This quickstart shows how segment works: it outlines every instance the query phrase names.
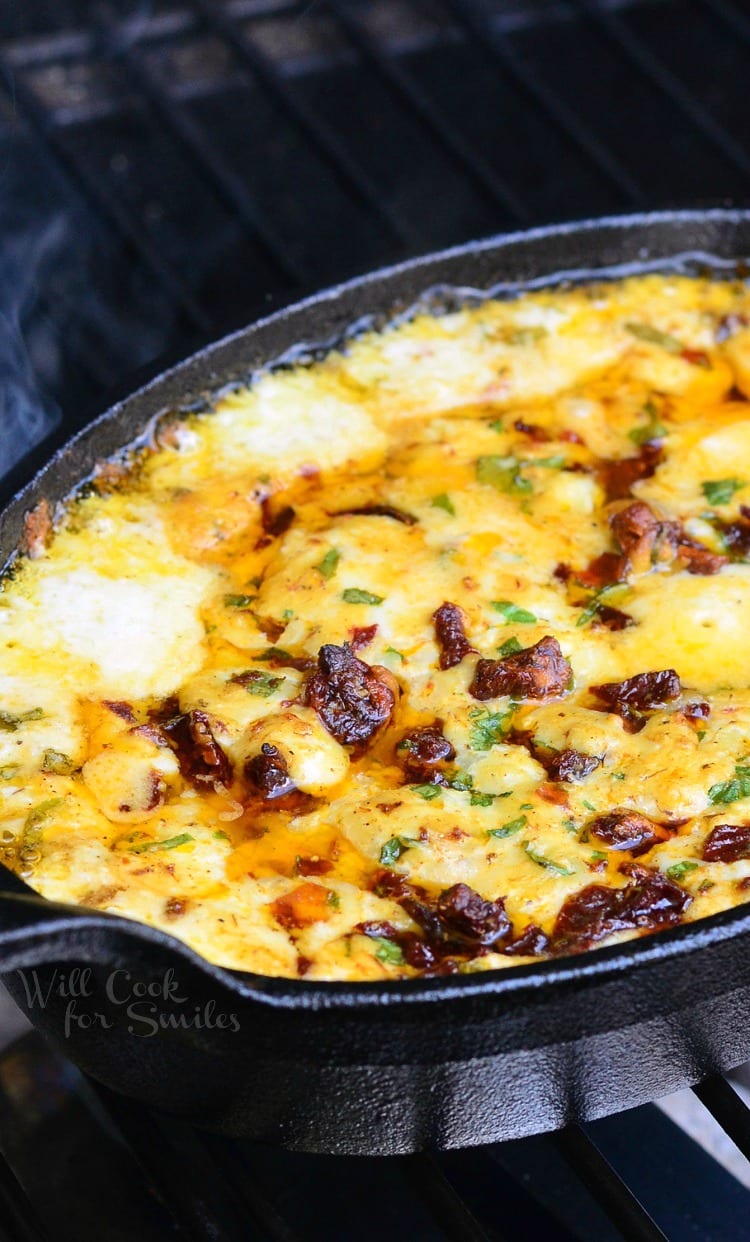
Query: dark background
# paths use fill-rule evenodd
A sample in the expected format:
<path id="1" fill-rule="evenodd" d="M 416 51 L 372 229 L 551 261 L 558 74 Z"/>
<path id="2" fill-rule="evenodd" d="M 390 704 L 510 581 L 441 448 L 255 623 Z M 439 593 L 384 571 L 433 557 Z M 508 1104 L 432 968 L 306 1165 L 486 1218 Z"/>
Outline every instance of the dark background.
<path id="1" fill-rule="evenodd" d="M 750 112 L 747 106 L 750 23 L 747 6 L 720 0 L 569 0 L 335 0 L 298 4 L 277 0 L 159 0 L 110 4 L 87 0 L 4 0 L 0 9 L 0 475 L 57 419 L 71 431 L 160 364 L 303 293 L 398 258 L 524 225 L 646 207 L 745 203 L 750 185 Z"/>

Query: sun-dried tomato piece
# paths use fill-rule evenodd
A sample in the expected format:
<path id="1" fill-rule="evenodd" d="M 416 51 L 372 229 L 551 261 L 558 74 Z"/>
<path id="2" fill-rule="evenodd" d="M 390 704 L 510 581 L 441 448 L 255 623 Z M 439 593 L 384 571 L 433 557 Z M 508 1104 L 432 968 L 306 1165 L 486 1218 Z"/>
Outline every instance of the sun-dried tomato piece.
<path id="1" fill-rule="evenodd" d="M 445 890 L 439 895 L 437 903 L 437 917 L 448 932 L 474 944 L 489 946 L 508 935 L 511 925 L 506 913 L 503 899 L 488 901 L 466 884 L 458 883 Z"/>
<path id="2" fill-rule="evenodd" d="M 670 562 L 674 557 L 680 535 L 679 523 L 659 518 L 648 505 L 640 501 L 636 501 L 613 515 L 610 519 L 610 526 L 626 560 L 619 577 L 626 577 L 632 573 L 644 573 L 657 563 Z"/>
<path id="3" fill-rule="evenodd" d="M 632 487 L 637 481 L 652 477 L 663 456 L 661 444 L 651 442 L 643 445 L 638 455 L 629 458 L 602 460 L 599 464 L 599 473 L 608 501 L 625 498 L 629 495 Z"/>
<path id="4" fill-rule="evenodd" d="M 702 860 L 708 862 L 734 862 L 750 856 L 750 824 L 735 825 L 723 824 L 714 827 L 708 835 L 703 845 Z"/>
<path id="5" fill-rule="evenodd" d="M 283 796 L 291 792 L 295 787 L 289 773 L 287 761 L 275 745 L 263 742 L 259 753 L 248 759 L 244 768 L 245 777 L 253 789 L 269 800 Z"/>
<path id="6" fill-rule="evenodd" d="M 750 517 L 750 509 L 746 506 L 740 506 L 742 517 L 732 522 L 719 526 L 724 543 L 733 559 L 738 560 L 750 559 Z"/>
<path id="7" fill-rule="evenodd" d="M 668 669 L 638 674 L 621 682 L 604 683 L 590 688 L 592 694 L 606 705 L 606 709 L 620 715 L 629 731 L 636 732 L 646 723 L 639 713 L 662 707 L 678 698 L 681 692 L 680 680 L 674 669 Z"/>
<path id="8" fill-rule="evenodd" d="M 233 778 L 230 760 L 215 739 L 208 715 L 204 711 L 195 710 L 164 722 L 163 730 L 170 746 L 176 754 L 182 776 L 196 786 L 228 786 Z"/>
<path id="9" fill-rule="evenodd" d="M 591 821 L 587 826 L 590 833 L 612 850 L 627 850 L 636 855 L 646 852 L 660 839 L 664 839 L 664 834 L 658 831 L 656 825 L 644 815 L 632 810 L 619 810 L 600 816 Z"/>
<path id="10" fill-rule="evenodd" d="M 416 728 L 405 734 L 397 744 L 397 755 L 405 771 L 406 780 L 411 783 L 434 783 L 447 784 L 446 778 L 440 770 L 440 765 L 455 758 L 455 749 L 443 734 L 441 721 L 436 720 L 433 724 Z"/>
<path id="11" fill-rule="evenodd" d="M 473 698 L 483 701 L 504 695 L 508 695 L 521 699 L 541 699 L 562 694 L 569 688 L 572 680 L 572 668 L 563 655 L 558 642 L 554 637 L 545 636 L 537 644 L 499 660 L 489 659 L 479 659 L 469 691 Z"/>
<path id="12" fill-rule="evenodd" d="M 354 929 L 371 938 L 387 940 L 400 948 L 406 963 L 416 969 L 424 971 L 431 971 L 437 966 L 438 958 L 432 948 L 415 932 L 398 930 L 388 922 L 369 921 L 360 924 Z"/>
<path id="13" fill-rule="evenodd" d="M 448 669 L 460 663 L 466 655 L 475 651 L 466 637 L 464 625 L 464 614 L 458 606 L 449 602 L 444 602 L 435 612 L 432 618 L 440 651 L 439 665 L 441 669 Z"/>
<path id="14" fill-rule="evenodd" d="M 417 525 L 417 517 L 394 506 L 382 504 L 368 504 L 361 506 L 337 511 L 331 516 L 373 516 L 386 517 L 408 526 Z"/>
<path id="15" fill-rule="evenodd" d="M 552 780 L 575 783 L 581 781 L 598 767 L 601 761 L 598 757 L 586 754 L 571 748 L 566 748 L 554 754 L 546 763 L 545 767 Z"/>
<path id="16" fill-rule="evenodd" d="M 315 856 L 311 857 L 303 856 L 298 856 L 295 860 L 294 870 L 296 874 L 304 876 L 314 876 L 328 874 L 334 869 L 334 865 L 331 861 Z"/>
<path id="17" fill-rule="evenodd" d="M 278 505 L 272 497 L 265 497 L 260 501 L 261 513 L 261 521 L 264 532 L 273 537 L 279 537 L 287 531 L 295 517 L 295 510 L 289 505 Z"/>
<path id="18" fill-rule="evenodd" d="M 711 714 L 711 705 L 706 701 L 699 700 L 687 703 L 682 710 L 684 715 L 691 721 L 700 721 L 708 719 Z"/>
<path id="19" fill-rule="evenodd" d="M 634 624 L 634 620 L 632 616 L 623 611 L 605 604 L 597 604 L 592 627 L 602 626 L 613 632 L 618 632 Z"/>
<path id="20" fill-rule="evenodd" d="M 554 953 L 580 952 L 607 936 L 618 931 L 640 929 L 654 931 L 679 924 L 692 899 L 688 893 L 657 870 L 633 863 L 622 868 L 631 881 L 621 888 L 592 884 L 575 893 L 564 902 L 557 916 L 552 935 L 551 948 Z"/>
<path id="21" fill-rule="evenodd" d="M 351 650 L 358 651 L 369 645 L 374 639 L 378 630 L 378 625 L 376 623 L 369 626 L 361 627 L 353 627 L 350 632 L 351 635 L 350 642 Z"/>
<path id="22" fill-rule="evenodd" d="M 328 644 L 321 647 L 318 657 L 318 669 L 309 677 L 304 690 L 304 699 L 307 705 L 312 706 L 326 729 L 339 743 L 360 749 L 390 720 L 395 704 L 395 694 L 385 677 L 356 656 L 347 642 L 340 646 Z"/>
<path id="23" fill-rule="evenodd" d="M 538 425 L 525 422 L 522 418 L 517 418 L 513 425 L 516 431 L 526 436 L 536 443 L 543 443 L 548 442 L 551 438 L 549 434 L 545 429 Z"/>
<path id="24" fill-rule="evenodd" d="M 513 939 L 503 947 L 502 952 L 509 956 L 541 956 L 546 954 L 549 950 L 550 945 L 549 938 L 543 930 L 533 923 L 527 926 L 521 934 Z"/>
<path id="25" fill-rule="evenodd" d="M 626 575 L 626 568 L 623 557 L 616 552 L 606 551 L 593 558 L 587 567 L 576 574 L 578 582 L 585 587 L 598 590 L 603 587 L 612 585 L 623 580 Z"/>
<path id="26" fill-rule="evenodd" d="M 722 567 L 729 563 L 729 557 L 712 551 L 704 545 L 682 534 L 677 547 L 677 554 L 680 560 L 684 562 L 688 572 L 695 575 L 709 576 L 718 573 Z"/>
<path id="27" fill-rule="evenodd" d="M 129 723 L 135 723 L 136 717 L 133 709 L 131 705 L 125 701 L 102 700 L 102 705 L 115 715 Z"/>

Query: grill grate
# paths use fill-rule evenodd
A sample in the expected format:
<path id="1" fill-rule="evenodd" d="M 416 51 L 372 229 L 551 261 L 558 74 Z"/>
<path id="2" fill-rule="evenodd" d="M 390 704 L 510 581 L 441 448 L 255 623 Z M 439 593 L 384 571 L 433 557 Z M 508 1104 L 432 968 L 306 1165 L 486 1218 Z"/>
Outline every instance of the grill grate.
<path id="1" fill-rule="evenodd" d="M 60 218 L 75 221 L 60 245 L 60 262 L 35 275 L 38 300 L 21 325 L 26 332 L 43 320 L 49 349 L 33 361 L 38 379 L 69 430 L 103 405 L 113 385 L 124 389 L 133 371 L 165 355 L 174 356 L 276 304 L 381 263 L 513 226 L 642 206 L 690 205 L 749 197 L 750 129 L 744 93 L 750 22 L 732 0 L 528 0 L 323 0 L 314 7 L 294 0 L 158 0 L 132 9 L 67 0 L 60 5 L 19 6 L 0 17 L 0 138 L 10 153 L 0 223 L 6 236 L 17 226 L 20 195 L 32 235 Z M 13 292 L 0 286 L 0 312 Z"/>
<path id="2" fill-rule="evenodd" d="M 33 1032 L 0 1055 L 0 1239 L 4 1242 L 133 1242 L 163 1242 L 171 1238 L 203 1242 L 318 1242 L 357 1237 L 359 1242 L 382 1242 L 382 1238 L 409 1237 L 424 1242 L 556 1242 L 680 1242 L 688 1236 L 696 1242 L 739 1242 L 747 1236 L 747 1191 L 653 1105 L 553 1135 L 471 1150 L 380 1159 L 306 1156 L 203 1133 L 147 1110 L 86 1081 Z M 694 1090 L 745 1153 L 750 1133 L 750 1112 L 727 1081 L 715 1076 Z"/>

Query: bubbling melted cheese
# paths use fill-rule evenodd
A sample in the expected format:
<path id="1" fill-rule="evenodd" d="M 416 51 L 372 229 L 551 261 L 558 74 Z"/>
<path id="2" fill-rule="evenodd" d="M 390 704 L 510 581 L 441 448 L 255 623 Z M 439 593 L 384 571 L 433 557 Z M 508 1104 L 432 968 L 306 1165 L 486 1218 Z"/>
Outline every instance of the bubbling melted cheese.
<path id="1" fill-rule="evenodd" d="M 160 420 L 156 448 L 133 450 L 126 471 L 108 468 L 70 506 L 50 539 L 6 573 L 0 594 L 0 834 L 3 859 L 43 895 L 128 915 L 173 933 L 214 962 L 260 973 L 330 979 L 367 979 L 493 968 L 641 934 L 663 925 L 653 913 L 631 921 L 616 900 L 664 882 L 677 920 L 698 918 L 744 901 L 750 888 L 750 674 L 746 651 L 750 590 L 750 294 L 742 283 L 651 276 L 569 290 L 553 289 L 406 323 L 358 338 L 314 364 L 264 375 L 251 387 L 218 396 L 209 412 Z M 306 692 L 322 646 L 348 643 L 395 697 L 393 715 L 360 747 L 338 736 Z M 546 698 L 475 696 L 478 660 L 507 660 L 550 635 L 558 642 L 572 679 Z M 591 688 L 668 668 L 679 676 L 679 693 L 628 714 Z M 443 669 L 433 613 L 447 601 L 458 607 L 470 650 Z M 644 553 L 619 542 L 611 520 L 638 502 L 659 526 Z M 612 816 L 638 816 L 654 830 L 644 849 L 619 849 L 600 824 Z M 409 738 L 428 725 L 439 733 L 448 756 L 431 768 L 409 767 Z M 621 920 L 595 926 L 585 901 L 592 892 L 611 894 Z M 461 916 L 455 885 L 474 908 Z M 572 754 L 580 770 L 558 766 Z"/>

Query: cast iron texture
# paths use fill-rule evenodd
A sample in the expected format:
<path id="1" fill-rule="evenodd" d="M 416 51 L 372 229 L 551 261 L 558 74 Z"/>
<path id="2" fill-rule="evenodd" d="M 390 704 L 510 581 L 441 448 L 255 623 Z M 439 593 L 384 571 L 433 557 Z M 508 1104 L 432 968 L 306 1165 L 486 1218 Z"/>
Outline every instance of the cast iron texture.
<path id="1" fill-rule="evenodd" d="M 742 907 L 698 923 L 578 957 L 490 973 L 400 983 L 336 984 L 273 979 L 215 968 L 169 936 L 128 920 L 44 901 L 7 872 L 0 897 L 0 970 L 22 1009 L 85 1071 L 120 1092 L 209 1127 L 313 1152 L 376 1154 L 477 1144 L 532 1134 L 639 1104 L 750 1059 L 750 910 Z M 117 405 L 61 451 L 0 518 L 0 562 L 15 549 L 25 511 L 39 498 L 61 499 L 103 458 L 133 439 L 159 410 L 179 407 L 304 343 L 333 341 L 364 316 L 388 316 L 436 286 L 480 290 L 529 282 L 563 272 L 581 274 L 635 264 L 653 266 L 732 263 L 750 253 L 750 212 L 715 211 L 643 215 L 548 228 L 467 246 L 353 281 L 273 316 L 205 350 Z M 150 984 L 157 995 L 139 995 Z"/>

